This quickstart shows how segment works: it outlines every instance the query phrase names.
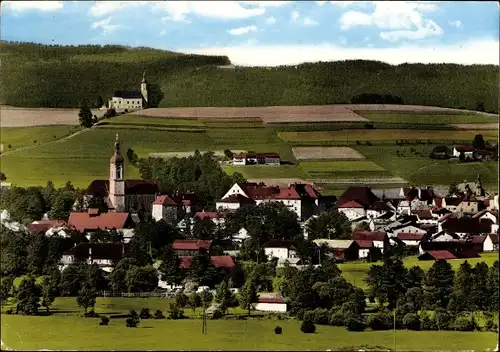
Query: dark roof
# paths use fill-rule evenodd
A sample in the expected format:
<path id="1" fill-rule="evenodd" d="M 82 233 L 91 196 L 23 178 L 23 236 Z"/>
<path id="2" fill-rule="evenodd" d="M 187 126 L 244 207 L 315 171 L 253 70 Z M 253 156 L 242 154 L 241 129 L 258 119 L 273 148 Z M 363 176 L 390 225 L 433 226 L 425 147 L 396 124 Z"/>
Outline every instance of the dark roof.
<path id="1" fill-rule="evenodd" d="M 356 241 L 360 240 L 375 241 L 384 241 L 387 237 L 387 233 L 385 232 L 378 232 L 364 231 L 360 231 L 353 234 L 352 239 Z"/>
<path id="2" fill-rule="evenodd" d="M 184 206 L 189 206 L 198 204 L 200 201 L 198 197 L 195 193 L 176 193 L 171 196 L 171 197 L 177 204 L 181 204 Z"/>
<path id="3" fill-rule="evenodd" d="M 487 236 L 472 236 L 472 243 L 476 243 L 479 244 L 485 243 L 484 242 Z"/>
<path id="4" fill-rule="evenodd" d="M 439 250 L 437 251 L 428 251 L 424 253 L 417 258 L 420 260 L 446 260 L 457 259 L 457 258 L 454 254 L 449 251 L 445 250 Z"/>
<path id="5" fill-rule="evenodd" d="M 448 206 L 452 205 L 453 206 L 457 206 L 462 202 L 461 198 L 455 197 L 449 197 L 445 198 L 446 205 Z"/>
<path id="6" fill-rule="evenodd" d="M 232 269 L 236 268 L 236 264 L 232 256 L 211 256 L 210 259 L 210 264 L 211 264 L 217 268 Z M 181 256 L 180 258 L 180 262 L 179 267 L 182 269 L 189 269 L 191 266 L 193 257 L 191 256 Z"/>
<path id="7" fill-rule="evenodd" d="M 491 239 L 494 244 L 498 244 L 499 242 L 499 235 L 497 234 L 491 233 L 493 234 L 489 234 L 490 239 Z"/>
<path id="8" fill-rule="evenodd" d="M 418 197 L 419 199 L 423 201 L 432 201 L 434 197 L 434 193 L 432 189 L 413 188 L 408 191 L 406 195 L 406 199 L 411 201 L 412 200 Z M 420 192 L 420 197 L 417 196 L 419 196 L 419 190 Z"/>
<path id="9" fill-rule="evenodd" d="M 91 255 L 93 259 L 104 259 L 119 260 L 123 257 L 125 250 L 126 246 L 125 244 L 107 243 L 81 243 L 64 253 L 64 255 L 72 255 L 76 258 L 81 259 L 89 258 L 90 249 L 92 254 Z"/>
<path id="10" fill-rule="evenodd" d="M 142 99 L 143 97 L 140 91 L 115 91 L 113 95 L 113 97 L 117 97 L 127 99 Z"/>
<path id="11" fill-rule="evenodd" d="M 397 237 L 399 240 L 411 240 L 420 241 L 424 238 L 425 234 L 410 233 L 399 233 L 398 232 Z"/>
<path id="12" fill-rule="evenodd" d="M 424 219 L 433 219 L 432 214 L 430 210 L 418 210 L 413 213 L 419 217 L 417 218 Z"/>
<path id="13" fill-rule="evenodd" d="M 381 211 L 388 211 L 392 209 L 384 202 L 382 201 L 377 201 L 372 204 L 371 204 L 369 208 L 370 210 Z"/>
<path id="14" fill-rule="evenodd" d="M 259 297 L 258 299 L 258 303 L 262 303 L 277 304 L 281 304 L 285 303 L 283 298 L 281 297 Z"/>
<path id="15" fill-rule="evenodd" d="M 173 250 L 174 249 L 181 250 L 202 250 L 200 249 L 208 250 L 210 249 L 212 242 L 211 240 L 175 240 L 172 245 Z"/>
<path id="16" fill-rule="evenodd" d="M 204 212 L 196 212 L 194 216 L 195 218 L 204 219 L 222 219 L 227 217 L 229 213 L 227 212 L 206 212 L 202 211 Z"/>
<path id="17" fill-rule="evenodd" d="M 453 147 L 458 151 L 461 152 L 464 151 L 462 152 L 467 152 L 474 151 L 475 150 L 473 146 L 467 146 L 461 145 L 463 146 L 457 146 Z"/>
<path id="18" fill-rule="evenodd" d="M 358 244 L 359 248 L 362 249 L 372 248 L 374 247 L 373 242 L 372 240 L 355 240 L 355 243 Z"/>
<path id="19" fill-rule="evenodd" d="M 240 194 L 234 194 L 220 200 L 219 202 L 226 203 L 230 203 L 249 204 L 255 204 L 255 201 L 252 199 L 244 196 Z"/>
<path id="20" fill-rule="evenodd" d="M 281 240 L 270 240 L 263 244 L 264 249 L 265 248 L 286 248 L 290 249 L 293 247 L 295 247 L 295 242 L 291 241 Z"/>
<path id="21" fill-rule="evenodd" d="M 491 223 L 481 221 L 477 218 L 471 218 L 463 217 L 461 218 L 449 218 L 442 224 L 442 228 L 448 232 L 463 233 L 477 234 L 484 233 L 491 233 Z"/>
<path id="22" fill-rule="evenodd" d="M 143 180 L 125 180 L 125 195 L 136 195 L 149 194 L 153 195 L 159 193 L 159 189 L 158 185 L 155 181 Z M 108 197 L 109 193 L 109 180 L 93 180 L 85 191 L 85 195 L 91 195 L 97 197 Z"/>
<path id="23" fill-rule="evenodd" d="M 340 197 L 337 202 L 337 205 L 340 206 L 350 201 L 354 201 L 358 203 L 367 208 L 374 203 L 380 199 L 372 192 L 370 188 L 366 187 L 349 187 Z"/>

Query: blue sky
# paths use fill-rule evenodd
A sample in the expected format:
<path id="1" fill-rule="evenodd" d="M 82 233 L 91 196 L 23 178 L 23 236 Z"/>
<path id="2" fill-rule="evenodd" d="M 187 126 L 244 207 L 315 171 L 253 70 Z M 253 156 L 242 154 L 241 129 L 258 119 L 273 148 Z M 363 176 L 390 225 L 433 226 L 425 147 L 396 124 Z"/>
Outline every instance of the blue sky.
<path id="1" fill-rule="evenodd" d="M 185 1 L 3 1 L 1 31 L 3 40 L 24 41 L 60 44 L 117 44 L 133 46 L 146 46 L 177 51 L 228 55 L 233 63 L 243 65 L 269 65 L 292 64 L 308 61 L 351 59 L 375 59 L 392 63 L 413 62 L 449 62 L 469 64 L 478 63 L 499 64 L 499 1 L 470 2 L 416 1 Z"/>

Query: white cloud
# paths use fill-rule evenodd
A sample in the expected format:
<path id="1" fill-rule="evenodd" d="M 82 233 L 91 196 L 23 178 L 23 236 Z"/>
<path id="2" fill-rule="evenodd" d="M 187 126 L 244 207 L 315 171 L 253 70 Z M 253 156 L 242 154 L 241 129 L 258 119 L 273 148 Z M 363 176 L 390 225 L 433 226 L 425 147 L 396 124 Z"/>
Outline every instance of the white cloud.
<path id="1" fill-rule="evenodd" d="M 120 26 L 121 25 L 114 24 L 110 24 L 111 18 L 111 16 L 108 18 L 94 22 L 91 26 L 92 29 L 97 29 L 101 28 L 103 30 L 103 34 L 109 34 L 117 30 Z"/>
<path id="2" fill-rule="evenodd" d="M 293 10 L 295 11 L 292 11 L 291 16 L 292 21 L 295 21 L 293 22 L 297 21 L 300 16 L 300 14 L 297 10 Z"/>
<path id="3" fill-rule="evenodd" d="M 266 24 L 271 25 L 276 23 L 276 21 L 275 17 L 271 16 L 272 17 L 267 18 L 265 21 Z"/>
<path id="4" fill-rule="evenodd" d="M 327 1 L 316 1 L 317 5 L 319 6 L 323 6 Z"/>
<path id="5" fill-rule="evenodd" d="M 456 21 L 449 21 L 448 23 L 449 25 L 457 28 L 461 28 L 463 27 L 463 23 L 459 20 L 454 20 Z M 500 5 L 500 2 L 499 3 Z"/>
<path id="6" fill-rule="evenodd" d="M 268 66 L 291 65 L 308 62 L 363 59 L 364 60 L 377 60 L 392 64 L 411 63 L 446 63 L 469 64 L 492 64 L 497 65 L 500 59 L 498 50 L 499 40 L 481 39 L 471 40 L 471 41 L 442 46 L 430 45 L 426 46 L 406 45 L 390 48 L 376 48 L 372 47 L 354 48 L 346 48 L 330 44 L 314 45 L 252 46 L 253 47 L 243 46 L 196 49 L 176 49 L 181 52 L 214 55 L 227 55 L 233 64 L 248 66 Z"/>
<path id="7" fill-rule="evenodd" d="M 291 1 L 241 1 L 239 2 L 245 5 L 255 5 L 261 7 L 279 7 L 291 4 L 293 2 Z"/>
<path id="8" fill-rule="evenodd" d="M 366 1 L 328 1 L 333 5 L 335 5 L 341 7 L 349 7 L 355 5 L 359 5 L 364 6 L 366 5 Z"/>
<path id="9" fill-rule="evenodd" d="M 60 10 L 64 7 L 63 1 L 2 1 L 2 8 L 6 8 L 16 12 L 19 12 L 32 10 L 36 10 L 44 12 L 51 12 Z"/>
<path id="10" fill-rule="evenodd" d="M 320 24 L 318 22 L 314 20 L 309 17 L 305 17 L 303 20 L 303 24 L 307 26 L 312 26 Z"/>
<path id="11" fill-rule="evenodd" d="M 122 11 L 128 8 L 148 5 L 148 2 L 140 1 L 96 1 L 90 10 L 90 14 L 96 17 L 105 16 L 109 14 L 112 14 L 117 12 Z"/>
<path id="12" fill-rule="evenodd" d="M 443 31 L 441 27 L 432 20 L 424 18 L 424 13 L 437 11 L 439 9 L 437 5 L 429 3 L 409 2 L 374 2 L 375 6 L 375 10 L 371 13 L 367 13 L 356 11 L 348 11 L 340 17 L 341 30 L 348 30 L 355 27 L 364 26 L 375 26 L 381 29 L 392 30 L 379 33 L 381 38 L 390 41 L 398 41 L 404 39 L 410 39 L 415 40 L 429 37 L 442 35 Z"/>
<path id="13" fill-rule="evenodd" d="M 155 8 L 166 11 L 174 21 L 182 21 L 186 19 L 186 15 L 191 14 L 195 14 L 203 17 L 216 18 L 225 20 L 238 19 L 244 19 L 262 15 L 266 12 L 265 8 L 246 8 L 236 1 L 155 1 Z"/>
<path id="14" fill-rule="evenodd" d="M 291 12 L 291 18 L 292 22 L 296 23 L 300 25 L 307 26 L 311 26 L 318 25 L 319 23 L 311 18 L 307 16 L 303 18 L 301 18 L 299 11 L 295 10 Z"/>
<path id="15" fill-rule="evenodd" d="M 227 32 L 232 35 L 235 36 L 237 36 L 250 33 L 251 32 L 255 32 L 257 31 L 257 27 L 253 25 L 250 26 L 242 27 L 228 30 Z"/>

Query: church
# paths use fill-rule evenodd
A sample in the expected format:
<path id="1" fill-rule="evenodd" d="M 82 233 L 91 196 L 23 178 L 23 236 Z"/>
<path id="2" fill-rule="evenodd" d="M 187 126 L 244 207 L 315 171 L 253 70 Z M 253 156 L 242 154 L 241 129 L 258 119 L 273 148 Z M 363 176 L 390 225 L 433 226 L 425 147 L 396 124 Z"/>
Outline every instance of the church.
<path id="1" fill-rule="evenodd" d="M 111 100 L 108 101 L 108 108 L 113 108 L 116 110 L 135 110 L 142 109 L 147 107 L 148 99 L 148 85 L 144 72 L 142 81 L 140 87 L 140 91 L 115 91 Z"/>
<path id="2" fill-rule="evenodd" d="M 115 149 L 114 153 L 110 159 L 109 168 L 109 180 L 93 180 L 84 193 L 84 203 L 87 204 L 93 198 L 101 198 L 106 202 L 110 211 L 123 211 L 127 212 L 133 210 L 143 209 L 150 213 L 152 210 L 152 204 L 159 193 L 159 189 L 158 185 L 155 181 L 135 180 L 125 180 L 124 159 L 120 152 L 120 143 L 118 134 L 116 134 Z"/>

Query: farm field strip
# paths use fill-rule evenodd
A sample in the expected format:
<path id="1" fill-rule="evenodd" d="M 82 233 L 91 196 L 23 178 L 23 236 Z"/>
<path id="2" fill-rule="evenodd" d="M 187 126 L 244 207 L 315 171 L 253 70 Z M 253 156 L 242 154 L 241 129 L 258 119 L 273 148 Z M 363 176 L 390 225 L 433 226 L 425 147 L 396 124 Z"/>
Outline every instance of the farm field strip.
<path id="1" fill-rule="evenodd" d="M 269 166 L 265 165 L 252 165 L 250 166 L 223 166 L 223 170 L 228 174 L 231 175 L 236 172 L 241 173 L 245 178 L 250 179 L 268 179 L 291 178 L 303 178 L 304 174 L 301 168 L 294 165 Z"/>
<path id="2" fill-rule="evenodd" d="M 363 155 L 354 149 L 347 147 L 293 147 L 292 150 L 296 159 L 299 160 L 308 160 L 331 159 L 364 159 Z"/>
<path id="3" fill-rule="evenodd" d="M 175 118 L 153 117 L 145 117 L 129 114 L 127 115 L 122 115 L 107 119 L 106 119 L 101 122 L 107 122 L 108 124 L 115 125 L 130 124 L 143 125 L 147 126 L 149 125 L 184 126 L 204 127 L 204 123 L 199 121 L 195 119 L 181 119 Z"/>
<path id="4" fill-rule="evenodd" d="M 452 126 L 460 130 L 498 130 L 499 126 L 498 122 L 494 123 L 475 124 L 469 123 L 471 124 L 453 124 Z"/>
<path id="5" fill-rule="evenodd" d="M 446 125 L 455 124 L 490 124 L 495 122 L 495 118 L 474 113 L 448 114 L 429 113 L 399 112 L 385 112 L 363 111 L 357 111 L 357 113 L 371 121 L 383 123 L 402 123 L 425 124 L 442 124 Z"/>
<path id="6" fill-rule="evenodd" d="M 299 164 L 305 171 L 310 172 L 338 172 L 361 171 L 387 171 L 383 168 L 372 161 L 364 160 L 354 160 L 352 161 L 303 161 Z"/>
<path id="7" fill-rule="evenodd" d="M 128 124 L 104 125 L 105 124 L 96 126 L 96 128 L 101 129 L 110 129 L 133 130 L 142 130 L 159 131 L 182 132 L 202 133 L 206 132 L 206 129 L 202 128 L 177 125 L 170 126 L 162 125 L 157 126 L 153 125 L 140 125 Z"/>
<path id="8" fill-rule="evenodd" d="M 324 141 L 347 142 L 355 143 L 357 141 L 372 141 L 395 140 L 407 139 L 408 140 L 443 140 L 458 141 L 473 140 L 476 134 L 482 134 L 485 139 L 498 139 L 498 131 L 484 130 L 456 131 L 417 130 L 388 130 L 382 129 L 376 130 L 360 129 L 358 130 L 350 130 L 315 132 L 278 132 L 280 138 L 287 142 L 305 142 L 309 141 L 316 142 Z"/>
<path id="9" fill-rule="evenodd" d="M 161 152 L 149 153 L 149 156 L 154 157 L 161 157 L 168 158 L 177 157 L 179 158 L 184 157 L 188 157 L 194 155 L 195 151 L 191 151 L 189 152 Z M 216 150 L 214 151 L 210 151 L 217 157 L 225 157 L 224 151 L 222 150 Z M 246 150 L 230 150 L 234 153 L 242 153 L 246 152 Z M 202 154 L 203 154 L 209 151 L 200 151 L 202 150 L 198 151 Z"/>
<path id="10" fill-rule="evenodd" d="M 38 126 L 26 128 L 27 127 L 4 127 L 0 128 L 0 142 L 3 147 L 3 151 L 7 151 L 11 149 L 15 149 L 36 144 L 40 144 L 60 139 L 80 130 L 79 126 L 63 125 L 53 125 L 49 126 Z"/>
<path id="11" fill-rule="evenodd" d="M 67 109 L 45 108 L 20 108 L 2 105 L 0 108 L 0 124 L 2 128 L 11 127 L 28 127 L 35 126 L 58 125 L 79 125 L 78 116 L 79 109 Z M 104 110 L 92 109 L 92 113 L 100 118 L 104 114 Z"/>

